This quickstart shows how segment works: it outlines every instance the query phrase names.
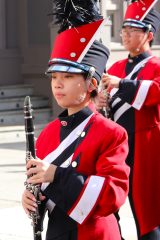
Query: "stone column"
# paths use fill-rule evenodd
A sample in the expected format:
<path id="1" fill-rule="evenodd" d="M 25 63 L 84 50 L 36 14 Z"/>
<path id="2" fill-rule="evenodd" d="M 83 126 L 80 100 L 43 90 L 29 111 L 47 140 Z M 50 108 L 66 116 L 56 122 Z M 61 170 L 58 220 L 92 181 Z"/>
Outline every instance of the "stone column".
<path id="1" fill-rule="evenodd" d="M 16 84 L 21 82 L 21 59 L 22 61 L 19 51 L 18 36 L 18 32 L 16 29 L 18 22 L 18 16 L 17 12 L 18 6 L 18 0 L 0 0 L 0 85 L 11 85 Z"/>
<path id="2" fill-rule="evenodd" d="M 109 48 L 110 48 L 111 36 L 111 22 L 108 18 L 108 20 L 103 28 L 101 36 L 103 44 L 104 44 Z M 100 9 L 101 13 L 104 18 L 107 18 L 107 5 L 108 1 L 104 0 L 100 0 Z"/>
<path id="3" fill-rule="evenodd" d="M 50 55 L 51 53 L 55 39 L 58 33 L 59 26 L 55 24 L 54 25 L 55 20 L 53 16 L 53 19 L 49 26 L 50 28 Z M 53 97 L 52 99 L 52 119 L 53 119 L 62 112 L 61 106 L 60 108 Z"/>
<path id="4" fill-rule="evenodd" d="M 6 20 L 5 22 L 6 18 L 5 17 L 6 13 L 5 4 L 5 0 L 0 0 L 0 49 L 4 49 L 6 46 Z"/>

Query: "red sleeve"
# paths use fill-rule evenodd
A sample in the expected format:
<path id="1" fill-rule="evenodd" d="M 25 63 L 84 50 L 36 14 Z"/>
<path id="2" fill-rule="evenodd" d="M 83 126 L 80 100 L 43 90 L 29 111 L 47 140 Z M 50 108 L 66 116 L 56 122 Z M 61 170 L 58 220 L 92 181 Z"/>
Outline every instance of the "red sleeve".
<path id="1" fill-rule="evenodd" d="M 138 110 L 139 110 L 144 106 L 148 106 L 160 104 L 160 61 L 157 57 L 153 57 L 140 72 L 138 75 L 138 80 L 127 79 L 125 75 L 125 69 L 126 61 L 121 61 L 114 64 L 113 65 L 108 71 L 109 74 L 122 78 L 120 82 L 119 89 L 116 94 L 116 97 L 118 97 L 123 101 L 129 104 L 134 108 Z"/>
<path id="2" fill-rule="evenodd" d="M 102 152 L 97 162 L 97 166 L 96 167 L 97 171 L 96 175 L 105 177 L 105 183 L 101 194 L 99 200 L 96 212 L 97 215 L 108 215 L 111 213 L 115 212 L 124 202 L 128 193 L 128 184 L 129 168 L 126 164 L 125 162 L 128 152 L 128 142 L 126 133 L 118 128 L 116 129 L 115 130 L 115 134 L 113 137 L 112 143 L 108 149 L 107 143 L 108 145 L 107 141 L 104 141 L 102 147 Z"/>
<path id="3" fill-rule="evenodd" d="M 160 104 L 160 75 L 159 73 L 159 77 L 158 77 L 153 80 L 147 95 L 146 98 L 145 102 L 144 103 L 145 106 L 148 106 Z"/>
<path id="4" fill-rule="evenodd" d="M 157 62 L 155 62 L 156 58 L 152 61 L 154 62 L 148 62 L 148 65 L 146 65 L 146 69 L 145 67 L 138 76 L 140 79 L 143 78 L 143 80 L 132 81 L 133 88 L 134 87 L 138 86 L 135 92 L 134 93 L 134 88 L 133 90 L 134 94 L 134 98 L 132 102 L 131 103 L 132 107 L 137 108 L 135 109 L 139 110 L 144 106 L 150 106 L 160 104 L 160 62 L 157 58 Z M 146 71 L 150 71 L 149 74 L 146 73 L 148 72 Z M 135 82 L 134 85 L 133 82 L 134 82 Z M 148 79 L 147 76 L 148 75 Z"/>
<path id="5" fill-rule="evenodd" d="M 69 216 L 80 224 L 84 222 L 90 215 L 99 216 L 106 216 L 116 211 L 124 202 L 128 194 L 129 168 L 125 163 L 128 152 L 128 141 L 126 131 L 116 123 L 105 119 L 99 114 L 101 120 L 96 122 L 90 130 L 91 132 L 92 140 L 87 134 L 88 140 L 84 143 L 85 148 L 82 147 L 80 153 L 83 153 L 77 156 L 81 159 L 73 159 L 75 160 L 84 162 L 91 161 L 96 165 L 95 169 L 92 173 L 88 175 L 83 172 L 76 171 L 71 165 L 67 168 L 57 167 L 56 176 L 54 182 L 48 185 L 48 187 L 44 190 L 44 194 L 58 206 L 64 210 Z"/>
<path id="6" fill-rule="evenodd" d="M 70 217 L 77 221 L 77 222 L 82 223 L 87 220 L 90 215 L 99 216 L 106 216 L 117 211 L 120 207 L 125 201 L 128 193 L 129 177 L 129 168 L 125 162 L 128 152 L 128 142 L 126 132 L 119 126 L 114 129 L 114 134 L 112 130 L 109 137 L 109 131 L 106 131 L 106 135 L 103 140 L 100 151 L 101 153 L 97 159 L 96 170 L 96 174 L 88 177 L 76 201 L 68 213 Z"/>

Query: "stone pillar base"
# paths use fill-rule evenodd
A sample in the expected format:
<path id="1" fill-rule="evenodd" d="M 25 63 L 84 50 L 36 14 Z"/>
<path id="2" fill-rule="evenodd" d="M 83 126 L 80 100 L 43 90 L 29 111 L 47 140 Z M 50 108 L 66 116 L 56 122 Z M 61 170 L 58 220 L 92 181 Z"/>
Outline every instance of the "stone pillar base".
<path id="1" fill-rule="evenodd" d="M 22 59 L 20 55 L 16 49 L 12 50 L 4 49 L 5 50 L 0 50 L 0 85 L 11 85 L 21 83 L 21 63 Z"/>

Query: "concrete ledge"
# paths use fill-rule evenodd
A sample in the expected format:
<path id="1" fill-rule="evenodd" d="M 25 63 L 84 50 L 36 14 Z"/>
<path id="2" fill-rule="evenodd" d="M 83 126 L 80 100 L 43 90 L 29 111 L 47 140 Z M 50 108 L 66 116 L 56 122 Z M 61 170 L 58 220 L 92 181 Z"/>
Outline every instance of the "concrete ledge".
<path id="1" fill-rule="evenodd" d="M 24 142 L 26 141 L 25 130 L 24 126 L 20 125 L 16 126 L 8 126 L 0 127 L 0 144 L 9 143 Z M 35 126 L 35 137 L 36 139 L 44 127 L 45 126 L 45 122 L 44 124 L 39 124 Z"/>

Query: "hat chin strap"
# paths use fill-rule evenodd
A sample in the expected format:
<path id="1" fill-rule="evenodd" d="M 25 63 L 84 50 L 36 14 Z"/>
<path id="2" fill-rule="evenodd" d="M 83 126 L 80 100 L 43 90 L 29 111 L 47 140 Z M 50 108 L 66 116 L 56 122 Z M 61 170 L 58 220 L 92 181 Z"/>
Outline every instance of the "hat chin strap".
<path id="1" fill-rule="evenodd" d="M 95 68 L 94 67 L 90 67 L 89 71 L 88 72 L 86 80 L 90 79 L 94 76 L 95 70 Z"/>
<path id="2" fill-rule="evenodd" d="M 147 25 L 146 26 L 146 32 L 145 30 L 146 33 L 151 31 L 152 27 L 152 26 L 153 25 L 149 24 Z"/>
<path id="3" fill-rule="evenodd" d="M 138 52 L 139 54 L 141 49 L 147 41 L 146 35 L 144 35 L 144 37 L 140 44 L 139 43 L 139 47 L 137 47 L 136 52 L 137 50 L 137 54 Z M 146 32 L 144 33 L 147 34 L 147 37 L 150 31 L 149 30 Z"/>

